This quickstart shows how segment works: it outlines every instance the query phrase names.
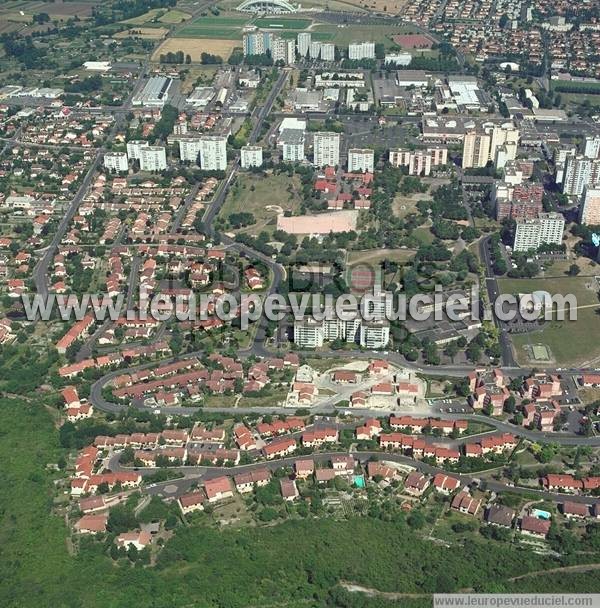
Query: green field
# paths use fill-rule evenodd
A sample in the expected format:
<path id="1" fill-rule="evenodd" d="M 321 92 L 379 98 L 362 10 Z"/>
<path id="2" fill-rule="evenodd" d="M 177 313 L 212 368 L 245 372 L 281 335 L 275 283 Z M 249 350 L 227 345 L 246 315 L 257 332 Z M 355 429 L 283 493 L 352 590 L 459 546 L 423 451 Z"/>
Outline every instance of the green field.
<path id="1" fill-rule="evenodd" d="M 241 39 L 242 36 L 241 31 L 244 26 L 249 23 L 250 19 L 242 17 L 216 16 L 206 16 L 199 18 L 188 24 L 176 33 L 176 37 L 185 38 Z"/>
<path id="2" fill-rule="evenodd" d="M 577 300 L 577 320 L 553 321 L 546 322 L 539 331 L 512 336 L 518 361 L 523 364 L 534 364 L 535 360 L 528 357 L 525 348 L 540 344 L 547 346 L 557 364 L 566 365 L 577 365 L 600 358 L 600 342 L 597 330 L 599 322 L 597 311 L 600 307 L 597 292 L 585 286 L 594 283 L 592 278 L 579 276 L 547 279 L 502 279 L 498 281 L 501 293 L 530 293 L 536 290 L 544 290 L 552 294 L 573 294 Z"/>
<path id="3" fill-rule="evenodd" d="M 266 29 L 289 30 L 305 30 L 312 24 L 312 20 L 306 19 L 280 18 L 275 17 L 271 18 L 266 17 L 262 18 L 259 18 L 254 21 L 254 25 L 260 28 Z"/>
<path id="4" fill-rule="evenodd" d="M 280 207 L 284 211 L 297 212 L 302 201 L 300 180 L 297 176 L 290 178 L 284 174 L 263 177 L 250 174 L 239 174 L 235 184 L 230 190 L 219 217 L 228 218 L 231 214 L 243 212 L 253 213 L 257 223 L 240 230 L 257 235 L 261 230 L 271 231 L 275 229 L 276 218 L 278 209 L 266 207 Z"/>
<path id="5" fill-rule="evenodd" d="M 194 25 L 189 25 L 178 31 L 175 35 L 176 38 L 207 38 L 222 39 L 241 40 L 241 30 L 223 27 L 198 26 Z"/>
<path id="6" fill-rule="evenodd" d="M 318 24 L 313 27 L 310 33 L 325 33 L 331 35 L 334 43 L 346 47 L 349 43 L 362 40 L 370 40 L 383 43 L 386 48 L 398 46 L 392 41 L 391 36 L 403 33 L 407 27 L 400 25 L 363 25 L 359 23 L 355 23 L 341 27 L 331 24 Z"/>

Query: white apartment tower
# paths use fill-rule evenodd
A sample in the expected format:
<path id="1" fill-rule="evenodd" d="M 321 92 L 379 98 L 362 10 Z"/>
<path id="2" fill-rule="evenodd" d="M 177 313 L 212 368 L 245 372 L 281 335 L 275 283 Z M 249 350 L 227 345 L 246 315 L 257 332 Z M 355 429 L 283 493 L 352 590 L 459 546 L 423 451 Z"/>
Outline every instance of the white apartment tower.
<path id="1" fill-rule="evenodd" d="M 326 61 L 331 62 L 335 61 L 335 45 L 332 43 L 324 43 L 321 45 L 320 56 L 322 61 Z"/>
<path id="2" fill-rule="evenodd" d="M 140 160 L 140 169 L 144 171 L 162 171 L 167 168 L 166 153 L 165 147 L 161 146 L 146 146 L 141 149 Z"/>
<path id="3" fill-rule="evenodd" d="M 127 154 L 130 159 L 136 160 L 140 160 L 142 147 L 143 148 L 149 145 L 147 141 L 141 140 L 132 140 L 126 143 L 127 150 Z"/>
<path id="4" fill-rule="evenodd" d="M 563 178 L 562 180 L 563 186 L 563 193 L 572 196 L 581 196 L 586 187 L 594 188 L 600 185 L 600 159 L 592 159 L 581 156 L 567 157 Z"/>
<path id="5" fill-rule="evenodd" d="M 311 40 L 312 38 L 311 33 L 307 32 L 300 32 L 297 37 L 297 49 L 299 57 L 305 57 L 308 55 L 311 44 Z"/>
<path id="6" fill-rule="evenodd" d="M 527 220 L 521 222 L 517 222 L 513 249 L 516 252 L 523 252 L 531 249 L 536 250 L 541 244 L 561 244 L 564 230 L 565 221 L 563 216 L 558 213 L 541 213 L 537 219 Z"/>
<path id="7" fill-rule="evenodd" d="M 180 160 L 184 162 L 189 162 L 198 163 L 200 151 L 202 146 L 200 138 L 196 137 L 194 138 L 183 138 L 179 140 L 179 146 Z"/>
<path id="8" fill-rule="evenodd" d="M 341 138 L 339 133 L 329 132 L 316 132 L 314 135 L 314 159 L 313 164 L 317 167 L 323 167 L 330 166 L 334 167 L 339 165 L 339 160 L 340 144 Z"/>
<path id="9" fill-rule="evenodd" d="M 104 167 L 110 171 L 121 172 L 128 172 L 128 155 L 124 152 L 107 152 L 104 157 Z"/>
<path id="10" fill-rule="evenodd" d="M 594 136 L 590 137 L 586 137 L 584 145 L 584 156 L 593 159 L 597 159 L 600 155 L 600 136 Z"/>
<path id="11" fill-rule="evenodd" d="M 200 138 L 201 145 L 200 152 L 200 165 L 203 170 L 213 171 L 217 170 L 222 171 L 226 170 L 227 166 L 227 152 L 226 148 L 227 140 L 225 136 L 204 136 Z"/>
<path id="12" fill-rule="evenodd" d="M 348 56 L 350 60 L 375 59 L 375 42 L 356 42 L 349 44 L 348 50 Z"/>
<path id="13" fill-rule="evenodd" d="M 241 148 L 241 167 L 245 169 L 253 167 L 261 167 L 263 162 L 263 151 L 261 146 L 247 145 Z"/>
<path id="14" fill-rule="evenodd" d="M 321 51 L 322 43 L 318 41 L 311 41 L 309 49 L 309 55 L 310 59 L 319 59 L 321 54 Z"/>
<path id="15" fill-rule="evenodd" d="M 368 172 L 372 173 L 374 170 L 374 151 L 370 149 L 358 149 L 354 148 L 349 150 L 348 155 L 348 173 L 364 172 Z"/>

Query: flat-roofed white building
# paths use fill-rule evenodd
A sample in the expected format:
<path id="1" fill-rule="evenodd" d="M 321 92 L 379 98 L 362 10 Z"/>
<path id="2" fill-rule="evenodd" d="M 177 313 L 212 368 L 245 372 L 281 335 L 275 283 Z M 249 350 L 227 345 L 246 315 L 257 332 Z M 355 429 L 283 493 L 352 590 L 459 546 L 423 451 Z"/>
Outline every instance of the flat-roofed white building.
<path id="1" fill-rule="evenodd" d="M 140 160 L 141 154 L 141 150 L 149 145 L 147 141 L 141 140 L 132 140 L 126 143 L 127 150 L 127 154 L 130 159 L 136 160 Z"/>
<path id="2" fill-rule="evenodd" d="M 128 155 L 124 152 L 107 152 L 104 156 L 104 167 L 110 171 L 123 172 L 128 172 Z"/>
<path id="3" fill-rule="evenodd" d="M 513 250 L 517 252 L 527 251 L 531 249 L 536 250 L 541 244 L 561 244 L 564 230 L 565 221 L 563 216 L 558 213 L 541 213 L 537 219 L 527 220 L 521 222 L 517 222 Z"/>
<path id="4" fill-rule="evenodd" d="M 227 152 L 226 148 L 227 140 L 224 136 L 204 136 L 200 138 L 201 145 L 200 152 L 200 165 L 203 170 L 217 170 L 224 171 L 227 167 Z"/>
<path id="5" fill-rule="evenodd" d="M 305 160 L 305 140 L 304 131 L 299 129 L 286 129 L 280 134 L 280 139 L 282 146 L 282 160 L 286 162 L 300 162 Z"/>
<path id="6" fill-rule="evenodd" d="M 375 42 L 368 42 L 360 42 L 350 43 L 348 49 L 348 56 L 350 60 L 375 59 Z"/>
<path id="7" fill-rule="evenodd" d="M 241 167 L 245 169 L 253 167 L 261 167 L 263 162 L 263 151 L 261 146 L 250 145 L 246 145 L 241 148 Z"/>
<path id="8" fill-rule="evenodd" d="M 165 147 L 161 146 L 146 146 L 141 149 L 140 159 L 140 169 L 144 171 L 162 171 L 167 168 L 166 153 Z"/>
<path id="9" fill-rule="evenodd" d="M 317 167 L 335 166 L 339 165 L 339 154 L 341 137 L 339 133 L 331 132 L 316 132 L 314 135 L 314 159 L 313 164 Z"/>
<path id="10" fill-rule="evenodd" d="M 335 45 L 332 43 L 322 43 L 320 51 L 320 57 L 322 61 L 326 61 L 331 62 L 335 61 Z"/>
<path id="11" fill-rule="evenodd" d="M 353 148 L 348 151 L 348 172 L 352 173 L 357 172 L 374 172 L 374 151 L 371 149 L 361 149 Z"/>
<path id="12" fill-rule="evenodd" d="M 191 137 L 189 138 L 180 138 L 178 142 L 179 146 L 180 160 L 183 162 L 190 162 L 197 163 L 199 159 L 199 156 L 202 145 L 201 141 L 199 137 Z"/>

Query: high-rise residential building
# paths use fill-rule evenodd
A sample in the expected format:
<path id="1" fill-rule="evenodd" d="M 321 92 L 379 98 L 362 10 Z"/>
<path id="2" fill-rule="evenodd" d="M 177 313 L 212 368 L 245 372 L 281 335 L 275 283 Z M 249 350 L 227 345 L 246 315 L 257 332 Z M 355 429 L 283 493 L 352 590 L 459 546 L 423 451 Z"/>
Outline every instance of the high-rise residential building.
<path id="1" fill-rule="evenodd" d="M 367 349 L 379 349 L 384 348 L 388 345 L 390 336 L 390 326 L 388 321 L 373 321 L 371 322 L 363 322 L 360 326 L 360 346 Z"/>
<path id="2" fill-rule="evenodd" d="M 543 199 L 544 189 L 542 185 L 528 182 L 516 185 L 512 185 L 505 182 L 496 182 L 492 194 L 492 198 L 496 206 L 496 218 L 499 222 L 505 219 L 512 219 L 518 221 L 537 218 L 543 211 Z"/>
<path id="3" fill-rule="evenodd" d="M 516 158 L 519 135 L 519 130 L 511 125 L 495 126 L 483 132 L 470 131 L 465 134 L 463 142 L 463 159 L 462 164 L 463 168 L 483 168 L 491 161 L 498 167 L 503 167 L 507 162 Z"/>
<path id="4" fill-rule="evenodd" d="M 423 150 L 391 149 L 389 153 L 389 161 L 392 166 L 397 167 L 403 166 L 408 167 L 408 175 L 429 176 L 433 167 L 447 164 L 448 156 L 447 148 L 437 147 Z"/>
<path id="5" fill-rule="evenodd" d="M 200 151 L 202 147 L 201 141 L 199 137 L 191 137 L 189 138 L 179 138 L 179 146 L 180 160 L 184 162 L 189 162 L 198 163 Z"/>
<path id="6" fill-rule="evenodd" d="M 261 31 L 257 30 L 258 31 L 248 32 L 243 35 L 243 50 L 244 56 L 265 54 L 266 52 L 271 50 L 271 45 L 272 35 L 268 32 Z"/>
<path id="7" fill-rule="evenodd" d="M 367 321 L 363 319 L 357 314 L 356 318 L 345 320 L 337 318 L 318 320 L 310 317 L 294 320 L 294 342 L 301 348 L 318 348 L 323 346 L 324 342 L 330 341 L 341 340 L 351 343 L 359 343 L 363 348 L 374 349 L 384 348 L 388 345 L 390 337 L 390 324 L 386 319 L 375 319 Z"/>
<path id="8" fill-rule="evenodd" d="M 375 59 L 375 42 L 355 42 L 349 44 L 348 51 L 348 56 L 350 60 Z"/>
<path id="9" fill-rule="evenodd" d="M 359 172 L 374 172 L 374 151 L 371 149 L 359 149 L 353 148 L 348 151 L 348 172 L 352 173 Z"/>
<path id="10" fill-rule="evenodd" d="M 310 32 L 300 32 L 297 37 L 297 49 L 299 57 L 305 57 L 308 55 L 312 39 L 312 36 Z"/>
<path id="11" fill-rule="evenodd" d="M 310 317 L 299 320 L 295 320 L 294 325 L 294 342 L 301 348 L 319 348 L 323 346 L 324 342 L 324 334 L 323 321 L 318 321 Z"/>
<path id="12" fill-rule="evenodd" d="M 562 182 L 563 186 L 563 193 L 572 196 L 581 196 L 586 187 L 594 188 L 600 186 L 600 159 L 592 159 L 581 156 L 569 156 L 566 161 Z"/>
<path id="13" fill-rule="evenodd" d="M 110 171 L 123 172 L 128 172 L 128 155 L 124 152 L 107 152 L 104 156 L 104 167 Z"/>
<path id="14" fill-rule="evenodd" d="M 139 160 L 141 155 L 141 150 L 149 145 L 147 141 L 141 140 L 132 140 L 126 143 L 127 150 L 127 154 L 129 158 L 135 160 Z"/>
<path id="15" fill-rule="evenodd" d="M 226 148 L 227 140 L 225 136 L 204 136 L 200 138 L 201 145 L 200 152 L 200 165 L 202 169 L 212 171 L 217 170 L 224 171 L 227 167 L 227 152 Z"/>
<path id="16" fill-rule="evenodd" d="M 596 159 L 600 157 L 600 136 L 590 136 L 585 138 L 584 147 L 584 151 L 583 153 L 586 158 Z"/>
<path id="17" fill-rule="evenodd" d="M 322 61 L 326 61 L 331 62 L 335 61 L 335 45 L 332 43 L 322 43 L 320 51 L 320 57 Z"/>
<path id="18" fill-rule="evenodd" d="M 311 59 L 319 59 L 321 54 L 322 43 L 318 41 L 313 40 L 310 44 L 309 51 L 309 55 Z"/>
<path id="19" fill-rule="evenodd" d="M 288 40 L 280 37 L 273 33 L 259 30 L 245 33 L 243 37 L 243 48 L 244 56 L 258 55 L 270 53 L 274 62 L 283 61 L 286 65 L 295 62 L 295 43 L 293 39 Z"/>
<path id="20" fill-rule="evenodd" d="M 490 150 L 491 136 L 485 133 L 478 133 L 475 131 L 468 131 L 464 137 L 463 145 L 462 168 L 472 168 L 485 167 L 490 159 Z"/>
<path id="21" fill-rule="evenodd" d="M 140 169 L 144 171 L 161 171 L 167 169 L 166 152 L 165 146 L 146 146 L 141 149 L 139 161 L 140 161 Z"/>
<path id="22" fill-rule="evenodd" d="M 263 162 L 263 150 L 261 146 L 250 145 L 246 145 L 241 148 L 241 168 L 261 167 Z"/>
<path id="23" fill-rule="evenodd" d="M 580 223 L 586 225 L 600 225 L 600 189 L 585 188 L 580 207 L 579 218 Z"/>
<path id="24" fill-rule="evenodd" d="M 285 128 L 281 133 L 279 138 L 282 145 L 282 160 L 285 162 L 301 162 L 305 160 L 305 140 L 304 131 L 301 129 L 289 129 Z"/>
<path id="25" fill-rule="evenodd" d="M 286 39 L 275 36 L 273 36 L 271 43 L 271 52 L 272 58 L 275 63 L 282 62 L 287 65 L 295 62 L 295 45 L 293 39 Z"/>
<path id="26" fill-rule="evenodd" d="M 341 137 L 339 133 L 331 132 L 316 132 L 314 135 L 314 157 L 313 164 L 317 167 L 335 166 L 339 165 L 339 154 Z"/>
<path id="27" fill-rule="evenodd" d="M 534 219 L 517 222 L 513 248 L 515 252 L 521 252 L 538 249 L 541 244 L 561 244 L 563 235 L 565 222 L 564 218 L 560 213 L 541 213 L 538 218 Z"/>

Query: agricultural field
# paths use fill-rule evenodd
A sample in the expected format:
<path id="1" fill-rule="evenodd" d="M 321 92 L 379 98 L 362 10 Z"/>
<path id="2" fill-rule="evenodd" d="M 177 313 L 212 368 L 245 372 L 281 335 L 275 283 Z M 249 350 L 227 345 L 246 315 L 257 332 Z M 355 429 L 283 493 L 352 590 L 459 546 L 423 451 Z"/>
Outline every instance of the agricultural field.
<path id="1" fill-rule="evenodd" d="M 577 365 L 585 366 L 600 361 L 600 343 L 595 332 L 590 330 L 598 325 L 598 310 L 600 306 L 597 289 L 593 278 L 580 276 L 548 279 L 502 279 L 498 281 L 501 293 L 515 294 L 532 292 L 538 290 L 548 291 L 551 295 L 558 294 L 572 294 L 577 298 L 577 321 L 547 321 L 539 331 L 511 336 L 519 364 L 527 365 L 536 363 L 533 355 L 542 356 L 542 345 L 551 351 L 545 355 L 550 356 L 558 365 Z"/>
<path id="2" fill-rule="evenodd" d="M 235 48 L 240 46 L 240 42 L 236 40 L 216 39 L 180 38 L 176 37 L 165 40 L 154 53 L 152 57 L 152 61 L 157 61 L 161 54 L 165 54 L 171 52 L 175 53 L 180 51 L 191 56 L 193 62 L 200 62 L 202 52 L 221 56 L 224 60 L 228 59 Z"/>

